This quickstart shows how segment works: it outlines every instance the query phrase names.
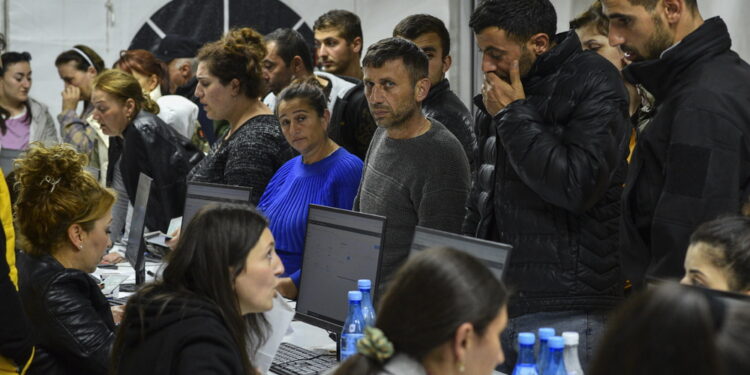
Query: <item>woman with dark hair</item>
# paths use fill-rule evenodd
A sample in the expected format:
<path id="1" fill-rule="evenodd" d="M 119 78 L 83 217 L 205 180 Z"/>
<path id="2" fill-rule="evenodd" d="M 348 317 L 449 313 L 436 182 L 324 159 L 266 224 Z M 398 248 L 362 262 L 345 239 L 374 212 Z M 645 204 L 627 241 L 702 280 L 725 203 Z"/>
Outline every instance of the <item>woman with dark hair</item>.
<path id="1" fill-rule="evenodd" d="M 746 374 L 750 374 L 750 355 L 750 341 L 748 338 L 748 332 L 750 332 L 750 306 L 746 304 L 744 305 L 738 304 L 727 309 L 726 318 L 722 323 L 722 327 L 717 339 L 717 347 L 722 364 L 723 370 L 723 374 L 727 375 Z"/>
<path id="2" fill-rule="evenodd" d="M 56 58 L 55 63 L 58 73 L 65 85 L 62 95 L 62 111 L 57 117 L 61 127 L 62 140 L 66 143 L 72 144 L 80 152 L 89 155 L 89 165 L 100 170 L 99 182 L 106 183 L 106 173 L 108 162 L 107 150 L 109 143 L 108 137 L 103 134 L 98 124 L 92 117 L 93 107 L 91 103 L 91 96 L 93 89 L 93 82 L 97 75 L 105 71 L 105 67 L 102 58 L 90 48 L 84 45 L 76 45 L 71 49 L 63 52 Z M 83 111 L 79 114 L 75 113 L 79 102 L 83 102 Z"/>
<path id="3" fill-rule="evenodd" d="M 215 120 L 227 120 L 231 128 L 224 138 L 216 142 L 207 156 L 190 172 L 189 180 L 252 187 L 252 203 L 257 204 L 272 176 L 292 156 L 293 152 L 281 133 L 278 120 L 261 99 L 266 92 L 261 63 L 267 52 L 261 35 L 251 28 L 232 29 L 219 40 L 205 45 L 200 50 L 197 57 L 199 62 L 196 75 L 199 82 L 195 94 L 204 105 L 208 118 Z"/>
<path id="4" fill-rule="evenodd" d="M 284 277 L 279 284 L 279 290 L 286 298 L 296 298 L 298 288 L 309 204 L 317 204 L 351 210 L 362 173 L 362 161 L 329 138 L 327 132 L 330 113 L 327 107 L 327 100 L 316 79 L 308 83 L 298 83 L 290 85 L 279 94 L 276 110 L 281 126 L 281 130 L 288 143 L 300 154 L 283 165 L 269 182 L 257 207 L 269 217 L 271 230 L 277 241 L 277 250 L 284 264 L 288 277 Z"/>
<path id="5" fill-rule="evenodd" d="M 249 358 L 248 347 L 251 353 L 264 342 L 266 324 L 261 312 L 272 309 L 278 277 L 283 271 L 283 266 L 274 249 L 274 241 L 265 219 L 254 209 L 244 206 L 222 204 L 203 208 L 191 221 L 182 235 L 176 248 L 170 255 L 161 280 L 144 287 L 129 299 L 113 353 L 114 374 L 130 375 L 207 373 L 216 374 L 254 374 L 255 370 Z"/>
<path id="6" fill-rule="evenodd" d="M 746 294 L 750 294 L 750 218 L 742 216 L 727 216 L 700 225 L 691 236 L 689 245 L 684 263 L 685 274 L 680 283 L 706 287 L 712 289 Z"/>
<path id="7" fill-rule="evenodd" d="M 460 373 L 489 375 L 504 359 L 499 336 L 507 324 L 507 291 L 486 266 L 475 258 L 463 252 L 446 248 L 426 250 L 412 257 L 399 269 L 380 303 L 375 328 L 367 328 L 365 337 L 358 342 L 359 354 L 352 356 L 335 371 L 334 375 L 380 375 L 388 374 L 411 375 L 440 375 Z"/>
<path id="8" fill-rule="evenodd" d="M 94 82 L 93 103 L 94 107 L 93 116 L 101 125 L 102 131 L 112 138 L 109 150 L 109 158 L 111 162 L 107 171 L 107 182 L 119 193 L 114 219 L 122 221 L 114 226 L 115 236 L 122 231 L 126 214 L 119 199 L 128 199 L 130 204 L 134 204 L 140 172 L 152 178 L 151 191 L 147 207 L 146 226 L 150 230 L 158 230 L 165 232 L 171 219 L 182 215 L 186 191 L 186 176 L 191 166 L 190 155 L 184 146 L 187 141 L 155 115 L 160 111 L 158 105 L 145 94 L 134 77 L 119 70 L 110 70 L 98 76 Z"/>
<path id="9" fill-rule="evenodd" d="M 16 223 L 21 236 L 23 251 L 18 258 L 19 292 L 24 309 L 31 323 L 36 350 L 28 374 L 106 374 L 111 346 L 114 340 L 115 323 L 112 311 L 98 284 L 88 274 L 95 271 L 110 243 L 108 231 L 111 220 L 111 208 L 115 199 L 114 192 L 104 187 L 85 169 L 87 158 L 68 145 L 57 145 L 49 148 L 31 147 L 25 157 L 16 161 L 16 187 L 19 191 L 16 207 Z"/>
<path id="10" fill-rule="evenodd" d="M 169 85 L 169 78 L 166 64 L 158 59 L 149 51 L 139 49 L 122 51 L 118 60 L 113 64 L 113 68 L 119 69 L 134 76 L 141 86 L 144 92 L 148 94 L 152 100 L 156 101 L 160 108 L 158 115 L 164 122 L 171 126 L 186 138 L 190 139 L 195 131 L 199 111 L 198 106 L 189 100 L 179 95 L 162 95 L 170 92 Z"/>
<path id="11" fill-rule="evenodd" d="M 587 375 L 651 375 L 674 374 L 709 375 L 718 374 L 720 366 L 715 343 L 718 323 L 724 318 L 722 309 L 712 308 L 712 303 L 721 303 L 717 301 L 712 302 L 700 291 L 671 283 L 667 283 L 647 290 L 629 300 L 611 316 Z"/>
<path id="12" fill-rule="evenodd" d="M 48 146 L 61 142 L 53 119 L 48 110 L 47 106 L 35 100 L 28 95 L 32 84 L 30 61 L 32 56 L 27 52 L 5 52 L 0 57 L 2 64 L 0 68 L 0 106 L 9 112 L 7 117 L 0 119 L 0 148 L 25 150 L 31 142 L 41 142 Z"/>

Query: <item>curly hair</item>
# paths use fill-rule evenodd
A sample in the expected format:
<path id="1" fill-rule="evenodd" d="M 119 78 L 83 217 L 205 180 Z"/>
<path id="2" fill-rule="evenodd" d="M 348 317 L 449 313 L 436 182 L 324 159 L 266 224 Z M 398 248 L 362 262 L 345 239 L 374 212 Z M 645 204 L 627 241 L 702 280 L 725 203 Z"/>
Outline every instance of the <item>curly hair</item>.
<path id="1" fill-rule="evenodd" d="M 15 205 L 16 215 L 16 223 L 21 235 L 21 243 L 24 251 L 32 255 L 51 254 L 65 242 L 68 228 L 74 224 L 78 224 L 87 232 L 92 230 L 96 221 L 106 215 L 115 201 L 115 192 L 100 185 L 96 178 L 84 169 L 88 162 L 88 157 L 84 154 L 79 153 L 69 145 L 57 145 L 46 148 L 39 142 L 32 144 L 25 156 L 15 161 L 15 188 L 19 194 Z"/>
<path id="2" fill-rule="evenodd" d="M 215 75 L 224 86 L 234 79 L 239 81 L 241 91 L 249 98 L 259 98 L 266 93 L 266 83 L 263 77 L 261 63 L 267 53 L 262 35 L 250 27 L 229 30 L 220 40 L 206 44 L 198 52 L 197 61 L 206 63 L 210 74 Z"/>

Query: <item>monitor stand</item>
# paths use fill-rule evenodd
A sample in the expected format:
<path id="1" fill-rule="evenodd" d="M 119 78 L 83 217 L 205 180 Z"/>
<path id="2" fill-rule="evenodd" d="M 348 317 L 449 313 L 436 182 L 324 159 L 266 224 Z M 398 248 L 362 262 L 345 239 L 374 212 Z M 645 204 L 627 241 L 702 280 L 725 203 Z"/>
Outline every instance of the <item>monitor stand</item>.
<path id="1" fill-rule="evenodd" d="M 340 342 L 339 338 L 340 334 L 336 332 L 329 332 L 328 336 L 336 343 L 336 360 L 340 362 L 341 361 L 340 352 L 341 348 L 340 346 Z"/>

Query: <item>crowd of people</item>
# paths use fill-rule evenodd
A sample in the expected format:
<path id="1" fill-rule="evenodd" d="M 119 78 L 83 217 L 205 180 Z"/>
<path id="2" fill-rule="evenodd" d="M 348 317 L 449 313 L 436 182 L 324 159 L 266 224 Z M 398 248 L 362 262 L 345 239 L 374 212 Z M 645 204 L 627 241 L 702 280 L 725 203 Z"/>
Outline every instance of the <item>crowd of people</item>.
<path id="1" fill-rule="evenodd" d="M 0 374 L 180 374 L 185 373 L 254 374 L 253 353 L 265 342 L 269 327 L 262 313 L 271 309 L 276 293 L 295 300 L 299 287 L 309 203 L 386 216 L 377 321 L 360 342 L 359 352 L 336 368 L 334 374 L 489 374 L 496 368 L 510 374 L 516 361 L 518 334 L 546 327 L 580 333 L 580 361 L 588 374 L 737 374 L 749 372 L 750 302 L 729 305 L 715 293 L 750 296 L 750 217 L 750 141 L 750 66 L 731 50 L 731 37 L 721 17 L 703 19 L 696 0 L 597 0 L 570 24 L 570 30 L 557 34 L 557 12 L 549 0 L 481 0 L 468 21 L 481 55 L 482 87 L 473 100 L 474 115 L 452 90 L 446 75 L 452 64 L 450 35 L 442 20 L 427 14 L 409 15 L 396 24 L 391 38 L 365 43 L 360 17 L 346 10 L 328 10 L 313 23 L 314 48 L 295 30 L 283 28 L 264 35 L 249 27 L 228 30 L 220 39 L 202 44 L 186 36 L 167 35 L 155 50 L 124 50 L 109 70 L 97 52 L 82 44 L 61 53 L 54 63 L 65 86 L 56 123 L 47 106 L 31 98 L 31 56 L 25 52 L 4 52 L 0 58 L 0 149 L 25 151 L 0 181 L 1 258 L 0 275 Z M 153 179 L 145 226 L 166 233 L 170 219 L 182 216 L 189 181 L 249 187 L 254 207 L 219 204 L 202 208 L 179 235 L 161 276 L 132 295 L 124 307 L 111 307 L 90 274 L 100 263 L 124 261 L 111 247 L 126 236 L 141 172 Z M 416 225 L 513 245 L 502 283 L 481 262 L 458 249 L 438 248 L 408 256 Z"/>

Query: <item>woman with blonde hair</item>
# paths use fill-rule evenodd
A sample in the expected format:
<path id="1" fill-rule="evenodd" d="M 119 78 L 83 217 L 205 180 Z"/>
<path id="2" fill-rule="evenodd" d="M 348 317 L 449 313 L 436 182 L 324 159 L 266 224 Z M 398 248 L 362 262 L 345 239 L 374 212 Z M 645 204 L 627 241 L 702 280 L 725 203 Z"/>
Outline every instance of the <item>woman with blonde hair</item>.
<path id="1" fill-rule="evenodd" d="M 158 59 L 151 52 L 141 49 L 121 51 L 120 57 L 112 66 L 132 75 L 136 78 L 144 91 L 149 95 L 152 100 L 156 101 L 160 108 L 158 115 L 164 122 L 171 126 L 183 136 L 190 139 L 196 130 L 199 110 L 197 105 L 184 97 L 177 95 L 162 95 L 170 92 L 168 70 L 166 64 Z"/>
<path id="2" fill-rule="evenodd" d="M 24 309 L 34 329 L 36 351 L 28 374 L 105 374 L 111 346 L 114 340 L 115 321 L 109 305 L 98 285 L 88 274 L 94 271 L 111 243 L 108 232 L 112 217 L 111 208 L 115 200 L 114 192 L 100 185 L 92 175 L 84 170 L 88 161 L 86 156 L 78 153 L 69 145 L 61 145 L 45 148 L 32 146 L 25 157 L 16 162 L 16 187 L 19 191 L 16 207 L 16 223 L 20 233 L 23 252 L 19 255 L 20 295 Z"/>
<path id="3" fill-rule="evenodd" d="M 215 143 L 207 157 L 190 172 L 189 180 L 252 187 L 252 203 L 257 204 L 272 176 L 283 164 L 293 156 L 293 151 L 282 134 L 278 120 L 261 99 L 266 92 L 261 63 L 267 52 L 261 35 L 251 28 L 231 29 L 221 40 L 207 44 L 199 51 L 197 58 L 199 62 L 197 73 L 198 84 L 195 94 L 204 105 L 208 118 L 215 120 L 227 120 L 231 128 L 224 138 Z"/>
<path id="4" fill-rule="evenodd" d="M 94 106 L 93 116 L 99 122 L 104 133 L 111 137 L 109 153 L 110 164 L 107 173 L 107 182 L 133 205 L 139 177 L 141 172 L 152 178 L 151 192 L 147 206 L 146 226 L 151 230 L 166 231 L 170 220 L 182 215 L 186 191 L 186 182 L 185 177 L 190 169 L 190 151 L 186 149 L 187 141 L 155 115 L 160 111 L 158 105 L 143 92 L 138 82 L 133 76 L 118 70 L 110 70 L 98 76 L 94 83 L 92 102 Z M 114 219 L 124 219 L 125 213 L 118 209 Z M 123 226 L 117 225 L 113 229 L 119 232 Z"/>

